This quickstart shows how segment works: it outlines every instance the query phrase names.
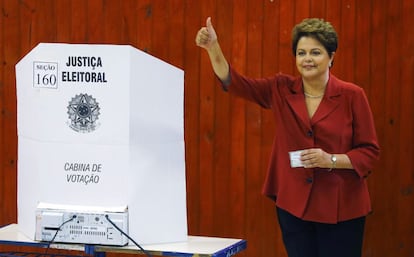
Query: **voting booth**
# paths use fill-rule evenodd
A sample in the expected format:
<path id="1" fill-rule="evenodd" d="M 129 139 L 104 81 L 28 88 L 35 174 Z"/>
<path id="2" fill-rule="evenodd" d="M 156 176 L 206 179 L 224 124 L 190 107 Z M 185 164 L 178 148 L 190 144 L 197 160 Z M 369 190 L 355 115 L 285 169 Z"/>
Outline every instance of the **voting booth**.
<path id="1" fill-rule="evenodd" d="M 183 71 L 129 45 L 100 45 L 40 43 L 16 65 L 18 121 L 18 225 L 27 236 L 34 238 L 36 222 L 35 214 L 39 203 L 54 204 L 62 206 L 91 206 L 110 209 L 125 206 L 128 210 L 129 234 L 135 241 L 144 244 L 187 241 L 185 163 L 183 121 L 183 105 L 184 75 Z"/>

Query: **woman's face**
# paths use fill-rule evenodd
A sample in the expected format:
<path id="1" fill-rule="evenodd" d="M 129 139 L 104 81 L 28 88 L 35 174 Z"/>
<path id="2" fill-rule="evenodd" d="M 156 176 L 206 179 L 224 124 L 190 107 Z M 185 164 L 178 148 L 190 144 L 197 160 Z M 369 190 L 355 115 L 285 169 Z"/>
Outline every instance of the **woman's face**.
<path id="1" fill-rule="evenodd" d="M 324 46 L 317 40 L 311 37 L 303 37 L 298 40 L 296 55 L 296 65 L 299 72 L 304 79 L 318 79 L 328 75 L 329 71 L 330 64 L 333 59 L 334 53 L 329 57 L 328 53 Z"/>

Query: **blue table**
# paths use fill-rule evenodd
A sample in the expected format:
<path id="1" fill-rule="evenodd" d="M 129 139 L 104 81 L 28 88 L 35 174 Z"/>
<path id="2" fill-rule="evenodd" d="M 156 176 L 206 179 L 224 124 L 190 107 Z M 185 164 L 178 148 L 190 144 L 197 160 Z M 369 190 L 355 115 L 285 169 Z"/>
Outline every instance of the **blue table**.
<path id="1" fill-rule="evenodd" d="M 143 245 L 141 246 L 150 254 L 154 256 L 190 257 L 196 256 L 203 257 L 230 257 L 244 250 L 247 246 L 247 242 L 242 239 L 223 238 L 199 236 L 188 236 L 188 240 L 183 242 Z M 130 245 L 119 247 L 110 246 L 92 245 L 73 244 L 53 243 L 49 248 L 73 251 L 83 251 L 88 254 L 98 257 L 104 257 L 106 253 L 112 252 L 134 254 L 144 254 L 139 248 L 134 245 Z M 17 224 L 11 224 L 0 229 L 0 244 L 5 245 L 10 245 L 36 247 L 46 249 L 48 245 L 46 242 L 33 241 L 25 235 L 19 231 Z M 44 256 L 41 251 L 35 255 L 27 255 L 27 253 L 11 252 L 0 253 L 0 257 L 3 256 L 11 257 L 18 256 Z M 64 256 L 69 256 L 71 255 L 48 254 L 47 256 L 53 257 Z"/>

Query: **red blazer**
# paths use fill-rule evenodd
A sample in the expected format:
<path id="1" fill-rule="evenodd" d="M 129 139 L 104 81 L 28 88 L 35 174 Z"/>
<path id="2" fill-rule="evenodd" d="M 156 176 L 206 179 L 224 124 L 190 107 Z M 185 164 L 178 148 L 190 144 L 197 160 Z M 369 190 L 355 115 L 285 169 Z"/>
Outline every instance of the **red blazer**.
<path id="1" fill-rule="evenodd" d="M 275 135 L 269 166 L 263 188 L 263 193 L 275 200 L 277 206 L 302 219 L 316 222 L 333 223 L 367 215 L 371 210 L 370 199 L 367 186 L 366 179 L 379 157 L 379 149 L 372 114 L 365 94 L 362 88 L 350 83 L 342 81 L 330 74 L 324 97 L 313 117 L 309 118 L 305 102 L 302 83 L 302 79 L 280 74 L 273 77 L 260 79 L 251 79 L 238 74 L 231 66 L 230 70 L 231 82 L 227 85 L 223 85 L 225 90 L 272 110 L 276 122 Z M 290 168 L 289 151 L 301 150 L 309 148 L 320 148 L 329 153 L 347 154 L 351 161 L 354 169 L 335 169 L 331 172 L 322 168 L 309 169 L 301 168 Z"/>

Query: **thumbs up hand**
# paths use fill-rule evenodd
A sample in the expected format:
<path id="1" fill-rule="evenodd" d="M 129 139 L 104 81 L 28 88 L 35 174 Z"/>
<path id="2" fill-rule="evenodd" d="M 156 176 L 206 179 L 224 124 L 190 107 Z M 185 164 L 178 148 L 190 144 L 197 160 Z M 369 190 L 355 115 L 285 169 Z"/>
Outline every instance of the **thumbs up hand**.
<path id="1" fill-rule="evenodd" d="M 225 83 L 229 84 L 230 78 L 230 72 L 229 65 L 221 49 L 217 39 L 217 35 L 211 22 L 211 18 L 209 16 L 206 21 L 206 26 L 201 28 L 198 32 L 196 36 L 195 41 L 196 45 L 207 50 L 208 55 L 210 59 L 213 69 L 218 78 Z"/>
<path id="2" fill-rule="evenodd" d="M 208 50 L 209 50 L 212 45 L 217 41 L 217 35 L 211 22 L 211 17 L 208 17 L 206 21 L 206 26 L 201 28 L 198 32 L 195 39 L 196 45 L 197 45 Z"/>

